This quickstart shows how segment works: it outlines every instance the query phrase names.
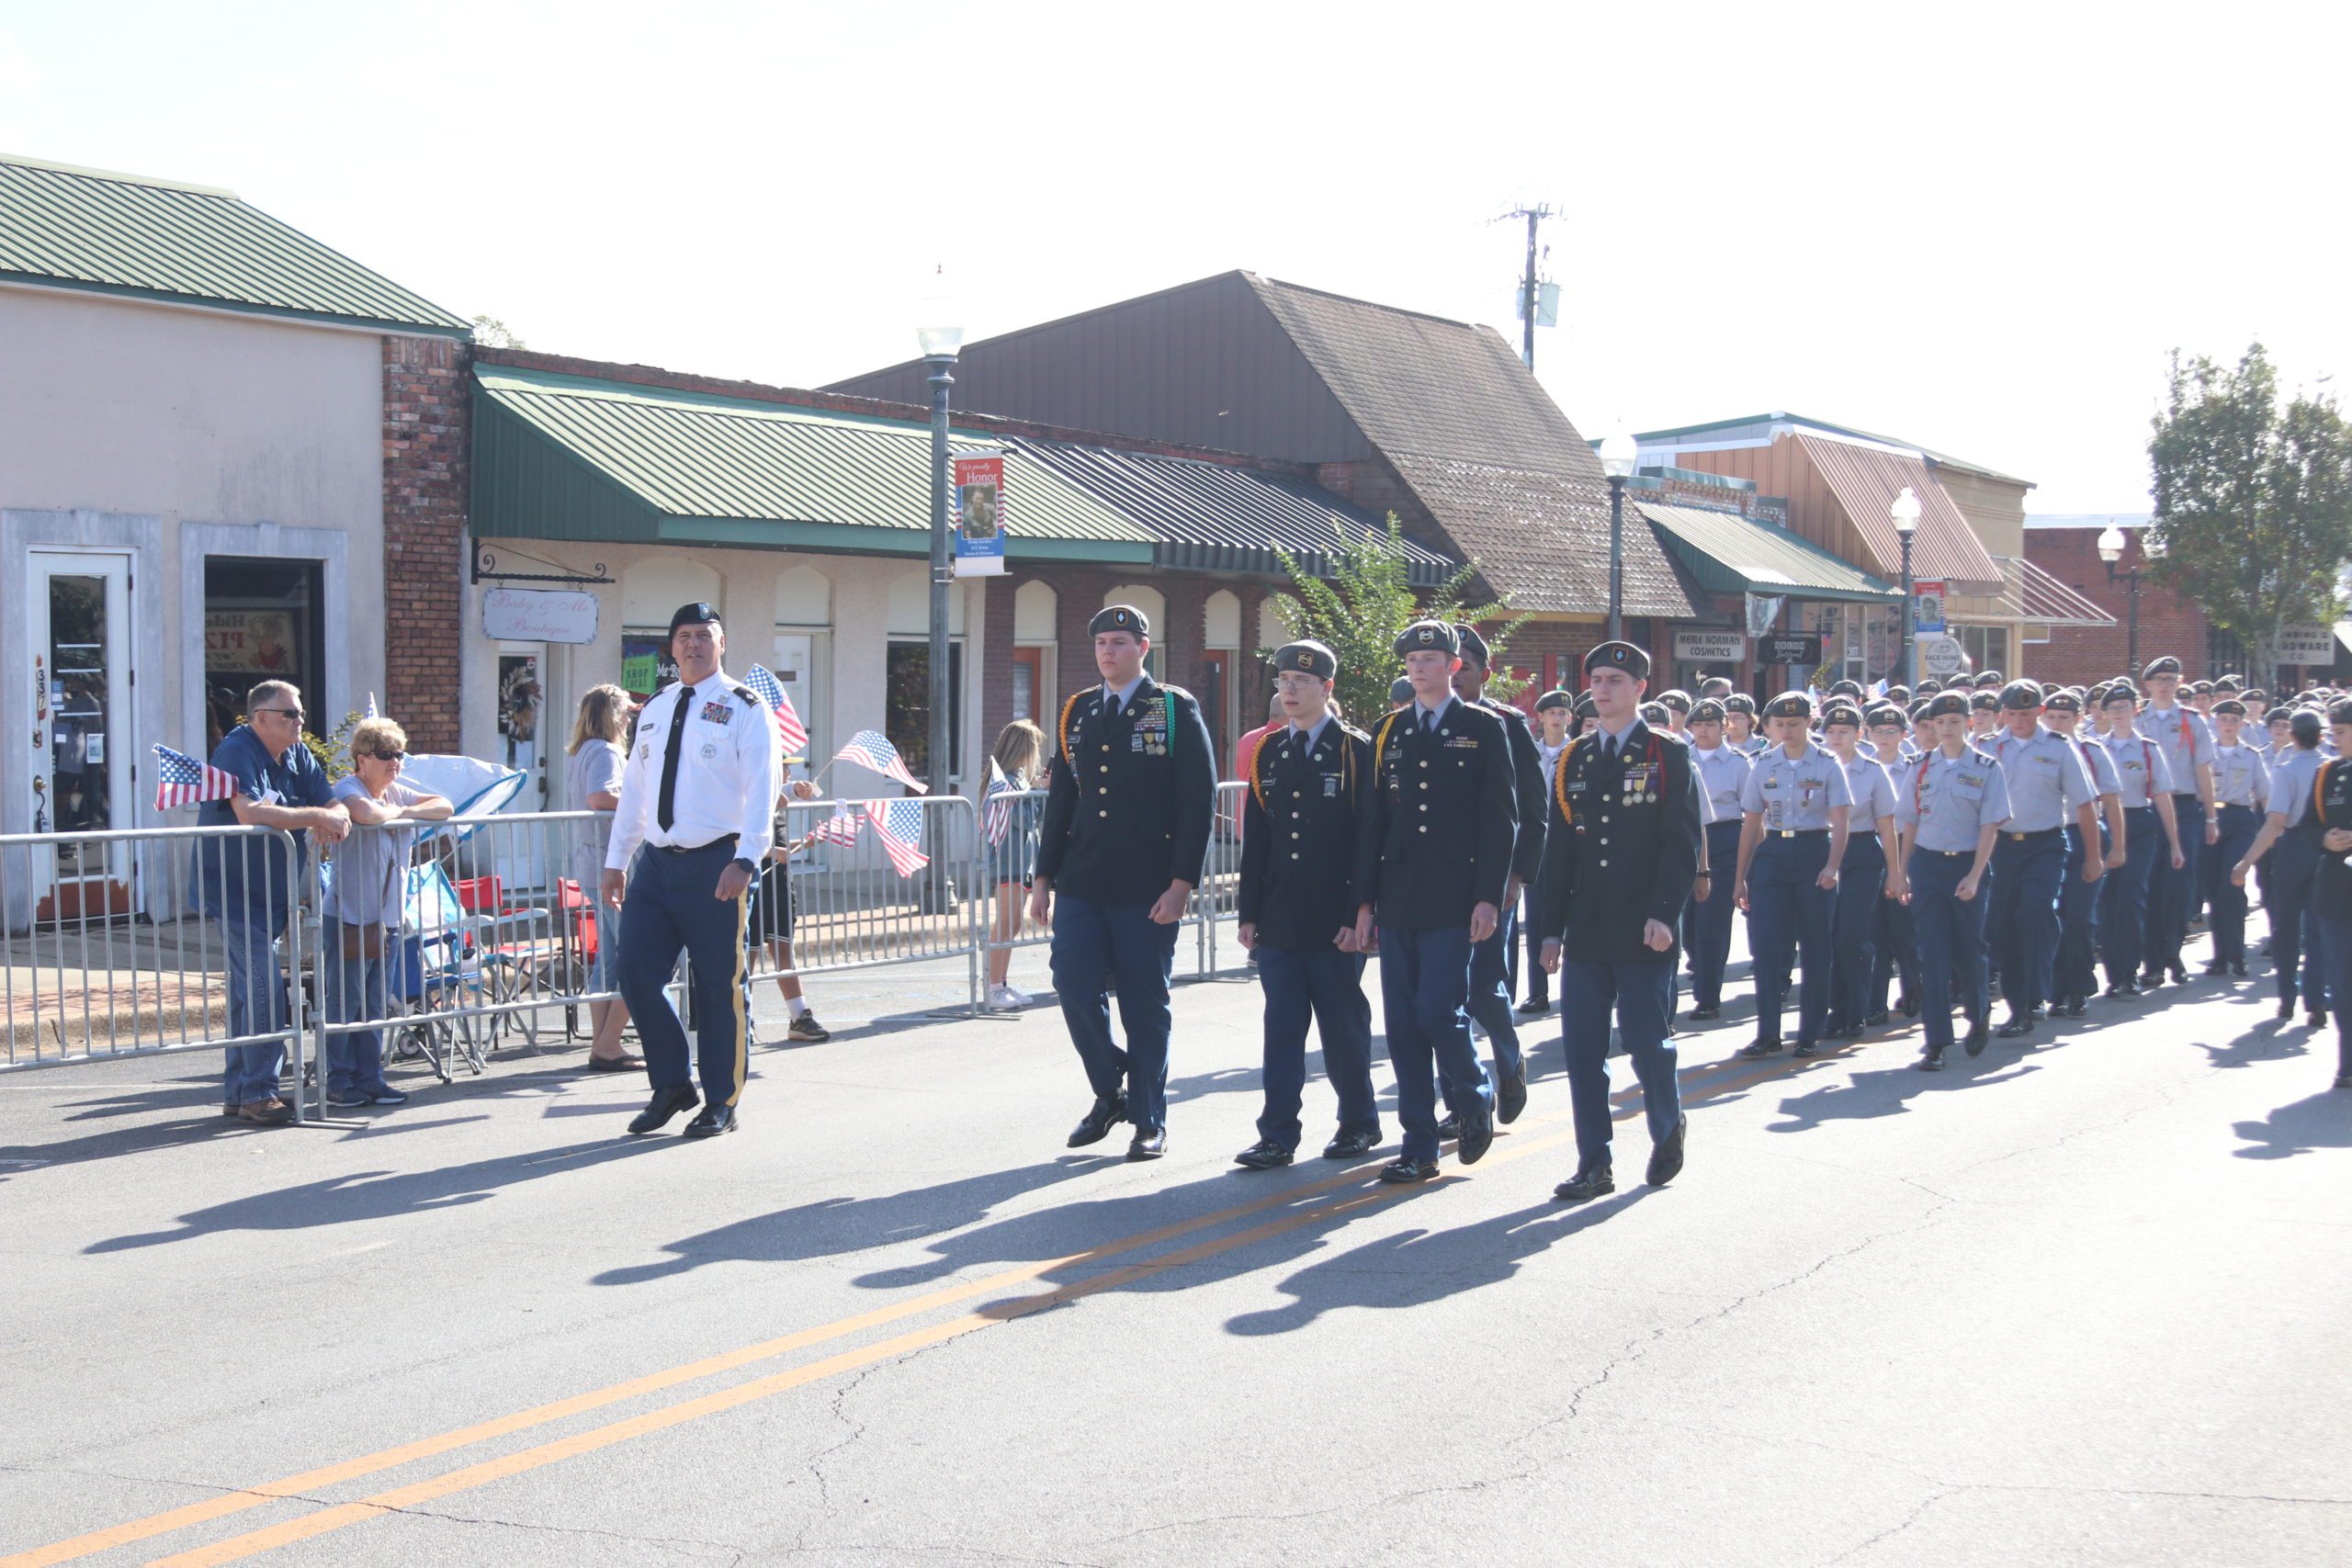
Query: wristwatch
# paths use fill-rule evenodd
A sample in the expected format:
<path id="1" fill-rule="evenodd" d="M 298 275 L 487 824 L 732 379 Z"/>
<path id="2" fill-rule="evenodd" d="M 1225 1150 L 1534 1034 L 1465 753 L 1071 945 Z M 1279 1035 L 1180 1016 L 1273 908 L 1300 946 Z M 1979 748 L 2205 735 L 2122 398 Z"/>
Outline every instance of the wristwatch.
<path id="1" fill-rule="evenodd" d="M 747 874 L 757 872 L 755 863 L 747 857 L 737 856 L 730 862 L 731 865 L 741 868 Z"/>

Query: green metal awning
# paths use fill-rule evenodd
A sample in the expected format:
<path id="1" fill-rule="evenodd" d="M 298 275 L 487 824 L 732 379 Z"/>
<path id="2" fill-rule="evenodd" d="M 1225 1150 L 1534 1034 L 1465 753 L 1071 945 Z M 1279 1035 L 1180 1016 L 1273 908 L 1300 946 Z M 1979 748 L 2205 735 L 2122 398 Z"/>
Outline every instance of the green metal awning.
<path id="1" fill-rule="evenodd" d="M 1656 503 L 1627 499 L 1651 525 L 1664 547 L 1677 558 L 1707 592 L 1787 594 L 1812 600 L 1898 602 L 1899 590 L 1784 528 L 1726 512 Z"/>
<path id="2" fill-rule="evenodd" d="M 481 366 L 476 369 L 472 522 L 477 536 L 771 548 L 820 553 L 926 555 L 930 547 L 929 425 L 511 367 Z M 1008 558 L 1148 564 L 1155 538 L 1035 458 L 996 441 L 958 434 L 950 443 L 958 455 L 1004 456 Z"/>

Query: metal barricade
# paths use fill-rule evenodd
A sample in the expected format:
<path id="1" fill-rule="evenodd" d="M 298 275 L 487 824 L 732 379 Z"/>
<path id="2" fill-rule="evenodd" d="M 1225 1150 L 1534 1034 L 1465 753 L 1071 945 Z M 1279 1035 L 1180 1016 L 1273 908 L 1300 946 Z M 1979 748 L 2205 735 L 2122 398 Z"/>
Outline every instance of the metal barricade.
<path id="1" fill-rule="evenodd" d="M 6 1069 L 179 1051 L 275 1046 L 291 1055 L 294 1115 L 301 1120 L 307 1028 L 317 997 L 307 986 L 306 934 L 301 919 L 273 919 L 268 911 L 298 910 L 309 855 L 294 835 L 268 827 L 220 826 L 0 836 L 0 1017 L 6 1021 Z M 262 911 L 257 919 L 236 919 L 237 911 Z"/>
<path id="2" fill-rule="evenodd" d="M 1193 897 L 1190 917 L 1195 922 L 1198 973 L 1204 976 L 1219 972 L 1219 937 L 1222 920 L 1237 913 L 1241 855 L 1242 819 L 1246 782 L 1227 780 L 1216 786 L 1216 804 L 1204 872 Z"/>
<path id="3" fill-rule="evenodd" d="M 765 939 L 765 951 L 754 953 L 754 973 L 770 978 L 964 957 L 967 961 L 967 1011 L 979 1009 L 982 942 L 994 914 L 993 866 L 971 801 L 960 795 L 791 802 L 776 819 L 775 843 L 755 890 L 760 902 L 752 924 Z M 884 837 L 886 831 L 924 863 L 894 858 Z"/>

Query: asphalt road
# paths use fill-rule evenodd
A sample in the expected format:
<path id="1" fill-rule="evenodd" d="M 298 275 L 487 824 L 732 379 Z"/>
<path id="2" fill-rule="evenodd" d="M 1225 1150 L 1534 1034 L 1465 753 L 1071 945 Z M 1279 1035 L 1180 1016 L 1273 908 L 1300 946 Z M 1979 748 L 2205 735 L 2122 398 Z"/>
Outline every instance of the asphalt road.
<path id="1" fill-rule="evenodd" d="M 1636 1185 L 1646 1141 L 1628 1104 L 1614 1197 L 1574 1210 L 1549 1196 L 1574 1164 L 1555 1021 L 1536 1022 L 1533 1101 L 1479 1167 L 1409 1190 L 1316 1159 L 1268 1175 L 1229 1166 L 1254 1134 L 1257 991 L 1244 980 L 1180 987 L 1170 1157 L 1147 1166 L 1061 1146 L 1087 1096 L 1056 1012 L 967 1022 L 923 1020 L 901 975 L 819 985 L 831 1043 L 757 1054 L 741 1134 L 707 1144 L 621 1136 L 640 1091 L 543 1055 L 333 1128 L 248 1131 L 218 1118 L 209 1059 L 165 1058 L 0 1077 L 0 1562 L 990 1563 L 2307 1564 L 2352 1561 L 2352 1093 L 2332 1092 L 2333 1039 L 2274 1021 L 2264 982 L 2199 982 L 1932 1076 L 1915 1072 L 1916 1030 L 1875 1038 L 1811 1064 L 1736 1062 L 1744 1013 L 1681 1042 L 1692 1129 L 1686 1173 L 1664 1190 Z M 1308 1139 L 1329 1135 L 1329 1091 L 1310 1084 Z"/>

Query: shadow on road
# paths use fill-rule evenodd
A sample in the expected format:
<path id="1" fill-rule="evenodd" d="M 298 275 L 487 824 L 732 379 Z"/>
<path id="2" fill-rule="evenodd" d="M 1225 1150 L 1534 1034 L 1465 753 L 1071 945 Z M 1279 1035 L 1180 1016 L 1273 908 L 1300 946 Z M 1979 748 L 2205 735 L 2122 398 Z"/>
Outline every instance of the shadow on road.
<path id="1" fill-rule="evenodd" d="M 1996 1041 L 1984 1056 L 1970 1059 L 1955 1046 L 1946 1056 L 1946 1068 L 1940 1072 L 1920 1071 L 1914 1059 L 1888 1068 L 1856 1071 L 1847 1082 L 1831 1082 L 1807 1093 L 1783 1099 L 1779 1109 L 1787 1120 L 1766 1124 L 1766 1131 L 1785 1134 L 1804 1132 L 1834 1121 L 1855 1121 L 1905 1113 L 1911 1109 L 1909 1101 L 1921 1095 L 2015 1082 L 2041 1069 L 2026 1060 L 1995 1058 L 2002 1043 Z"/>
<path id="2" fill-rule="evenodd" d="M 2352 1148 L 2352 1091 L 2325 1089 L 2274 1111 L 2262 1122 L 2238 1122 L 2232 1129 L 2246 1145 L 2233 1151 L 2236 1157 L 2251 1159 L 2282 1159 L 2324 1148 Z"/>

